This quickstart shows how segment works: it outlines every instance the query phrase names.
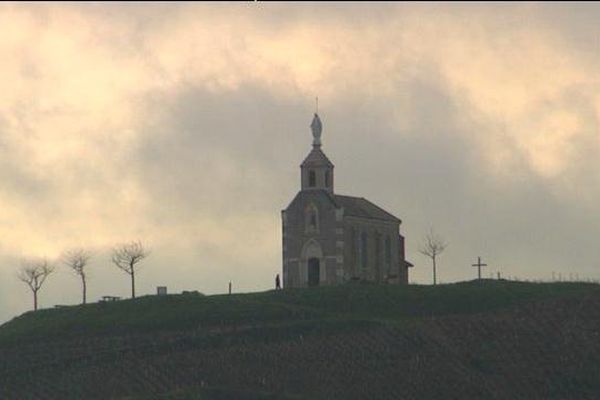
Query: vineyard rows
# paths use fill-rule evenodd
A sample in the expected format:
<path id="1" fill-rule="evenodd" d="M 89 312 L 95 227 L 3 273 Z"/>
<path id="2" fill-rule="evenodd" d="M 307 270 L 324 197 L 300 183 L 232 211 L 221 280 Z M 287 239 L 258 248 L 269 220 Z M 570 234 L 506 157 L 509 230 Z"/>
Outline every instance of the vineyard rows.
<path id="1" fill-rule="evenodd" d="M 70 342 L 64 341 L 0 350 L 0 398 L 23 399 L 101 399 L 169 392 L 189 387 L 226 387 L 244 390 L 299 394 L 312 399 L 319 399 L 478 398 L 496 399 L 521 398 L 564 398 L 576 393 L 578 399 L 595 398 L 600 388 L 600 300 L 597 296 L 583 300 L 551 300 L 513 309 L 478 315 L 433 317 L 410 322 L 384 322 L 359 329 L 322 333 L 290 331 L 277 340 L 260 339 L 260 329 L 246 338 L 244 330 L 223 329 L 219 332 L 185 331 L 159 334 L 98 337 Z M 268 328 L 264 328 L 265 339 L 269 337 Z"/>

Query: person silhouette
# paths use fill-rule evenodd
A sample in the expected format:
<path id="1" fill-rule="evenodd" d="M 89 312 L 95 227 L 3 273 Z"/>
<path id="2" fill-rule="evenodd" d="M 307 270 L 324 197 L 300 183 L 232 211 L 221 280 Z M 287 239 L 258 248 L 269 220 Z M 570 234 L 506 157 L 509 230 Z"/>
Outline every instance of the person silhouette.
<path id="1" fill-rule="evenodd" d="M 281 288 L 280 279 L 279 274 L 277 274 L 275 280 L 275 282 L 276 290 L 280 290 Z"/>

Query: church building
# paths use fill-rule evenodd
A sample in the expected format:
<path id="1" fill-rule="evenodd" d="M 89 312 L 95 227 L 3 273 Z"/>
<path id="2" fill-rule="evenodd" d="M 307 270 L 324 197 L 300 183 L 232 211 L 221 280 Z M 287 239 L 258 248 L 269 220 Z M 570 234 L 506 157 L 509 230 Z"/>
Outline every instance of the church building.
<path id="1" fill-rule="evenodd" d="M 283 271 L 283 287 L 299 287 L 342 284 L 351 281 L 367 281 L 380 283 L 401 284 L 408 284 L 408 269 L 413 266 L 405 258 L 404 238 L 399 232 L 401 220 L 364 198 L 336 194 L 334 190 L 334 166 L 322 150 L 321 142 L 322 124 L 318 114 L 315 114 L 311 125 L 313 140 L 312 149 L 301 164 L 301 189 L 286 209 L 282 211 Z"/>

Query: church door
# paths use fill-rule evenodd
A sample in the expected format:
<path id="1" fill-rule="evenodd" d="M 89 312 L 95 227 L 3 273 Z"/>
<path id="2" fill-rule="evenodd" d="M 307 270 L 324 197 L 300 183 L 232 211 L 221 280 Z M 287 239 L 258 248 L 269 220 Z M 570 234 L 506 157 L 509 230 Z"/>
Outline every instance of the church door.
<path id="1" fill-rule="evenodd" d="M 317 286 L 319 285 L 320 275 L 320 264 L 319 259 L 315 258 L 310 258 L 308 261 L 308 286 Z"/>

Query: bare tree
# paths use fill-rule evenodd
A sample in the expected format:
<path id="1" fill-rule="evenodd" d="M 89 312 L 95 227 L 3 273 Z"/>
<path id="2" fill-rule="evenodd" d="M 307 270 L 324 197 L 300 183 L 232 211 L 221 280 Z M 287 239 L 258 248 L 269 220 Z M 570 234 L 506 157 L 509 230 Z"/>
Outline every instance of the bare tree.
<path id="1" fill-rule="evenodd" d="M 435 286 L 437 282 L 436 275 L 436 259 L 445 249 L 447 245 L 442 238 L 434 233 L 433 228 L 431 228 L 429 232 L 425 237 L 423 243 L 420 247 L 419 252 L 428 257 L 432 259 L 433 269 L 433 283 Z"/>
<path id="2" fill-rule="evenodd" d="M 33 294 L 34 302 L 34 310 L 38 310 L 38 293 L 47 278 L 54 270 L 54 266 L 49 263 L 46 259 L 42 259 L 38 260 L 23 261 L 17 277 L 29 286 Z"/>
<path id="3" fill-rule="evenodd" d="M 122 244 L 115 247 L 112 252 L 112 262 L 121 270 L 130 275 L 131 281 L 132 298 L 135 298 L 135 274 L 137 266 L 135 266 L 150 254 L 149 250 L 145 248 L 143 244 L 139 241 L 136 241 L 128 243 Z"/>
<path id="4" fill-rule="evenodd" d="M 86 305 L 87 283 L 87 277 L 86 273 L 85 268 L 92 256 L 90 251 L 79 248 L 75 249 L 72 249 L 64 252 L 61 258 L 62 263 L 68 267 L 81 279 L 82 285 L 82 303 Z"/>

